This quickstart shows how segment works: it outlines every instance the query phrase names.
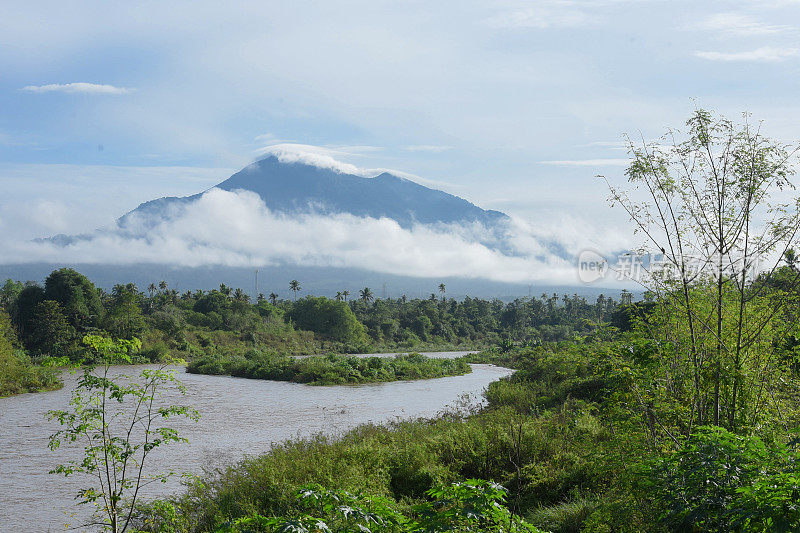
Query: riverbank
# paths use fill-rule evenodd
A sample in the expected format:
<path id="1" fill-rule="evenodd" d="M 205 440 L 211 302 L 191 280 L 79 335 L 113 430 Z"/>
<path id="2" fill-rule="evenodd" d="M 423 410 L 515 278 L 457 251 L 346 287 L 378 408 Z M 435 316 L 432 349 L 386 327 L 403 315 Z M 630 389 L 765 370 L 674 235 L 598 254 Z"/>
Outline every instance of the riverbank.
<path id="1" fill-rule="evenodd" d="M 387 425 L 367 424 L 355 428 L 339 439 L 322 436 L 294 438 L 266 452 L 202 476 L 174 497 L 146 510 L 151 524 L 139 523 L 142 530 L 155 531 L 164 525 L 178 531 L 216 531 L 225 524 L 254 516 L 297 518 L 308 512 L 295 496 L 308 483 L 317 483 L 329 490 L 341 490 L 386 499 L 389 505 L 411 516 L 432 497 L 429 491 L 478 478 L 497 483 L 508 489 L 507 507 L 513 514 L 548 532 L 657 530 L 657 526 L 636 490 L 639 472 L 650 456 L 641 428 L 628 410 L 628 384 L 617 375 L 617 363 L 628 363 L 624 352 L 612 343 L 566 344 L 547 347 L 493 350 L 472 357 L 477 361 L 505 361 L 519 370 L 488 385 L 485 409 L 449 410 L 431 418 L 397 421 Z"/>
<path id="2" fill-rule="evenodd" d="M 2 369 L 2 372 L 7 374 L 0 378 L 0 398 L 4 398 L 21 394 L 44 392 L 57 390 L 63 388 L 63 383 L 57 376 L 59 370 L 37 366 L 30 366 L 12 370 Z"/>
<path id="3" fill-rule="evenodd" d="M 470 372 L 471 368 L 464 358 L 430 358 L 417 354 L 397 355 L 389 357 L 365 357 L 338 355 L 312 356 L 295 358 L 252 350 L 241 356 L 208 355 L 200 357 L 189 363 L 187 372 L 197 374 L 220 375 L 320 385 L 359 384 L 426 379 L 462 375 Z"/>
<path id="4" fill-rule="evenodd" d="M 190 405 L 202 413 L 199 423 L 176 419 L 175 427 L 190 443 L 163 448 L 153 456 L 147 472 L 177 471 L 202 476 L 210 469 L 235 464 L 244 458 L 268 452 L 272 446 L 288 440 L 323 435 L 333 440 L 361 424 L 384 424 L 400 418 L 433 417 L 448 405 L 456 405 L 464 394 L 477 399 L 488 384 L 509 374 L 510 370 L 488 365 L 473 365 L 471 374 L 427 380 L 344 386 L 319 387 L 293 383 L 190 374 L 180 367 L 174 368 L 187 390 L 185 398 L 170 388 L 163 399 L 164 403 L 180 403 Z M 77 506 L 73 498 L 85 484 L 85 478 L 48 475 L 48 471 L 66 460 L 82 457 L 82 448 L 65 444 L 55 452 L 48 450 L 48 437 L 60 426 L 44 417 L 48 410 L 65 408 L 80 373 L 63 372 L 64 388 L 56 391 L 0 399 L 0 479 L 0 524 L 13 531 L 63 531 L 65 522 L 76 525 L 78 519 L 91 511 L 90 506 Z M 157 483 L 145 487 L 144 498 L 164 497 L 183 490 L 179 477 L 165 484 Z M 153 365 L 112 367 L 112 373 L 134 376 Z M 69 518 L 76 511 L 79 518 Z"/>

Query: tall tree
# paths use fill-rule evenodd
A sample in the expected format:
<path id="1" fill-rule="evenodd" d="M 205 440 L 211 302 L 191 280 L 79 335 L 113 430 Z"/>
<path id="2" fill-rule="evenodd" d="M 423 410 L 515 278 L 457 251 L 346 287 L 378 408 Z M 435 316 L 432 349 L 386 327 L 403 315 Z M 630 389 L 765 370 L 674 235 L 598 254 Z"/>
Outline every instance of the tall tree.
<path id="1" fill-rule="evenodd" d="M 360 294 L 360 298 L 364 303 L 368 303 L 374 299 L 372 291 L 369 287 L 364 287 L 366 288 L 361 289 L 359 293 Z"/>
<path id="2" fill-rule="evenodd" d="M 84 331 L 98 324 L 103 315 L 104 311 L 97 288 L 87 277 L 70 268 L 62 268 L 51 273 L 45 281 L 45 299 L 58 302 L 71 325 L 78 331 Z"/>
<path id="3" fill-rule="evenodd" d="M 677 354 L 661 353 L 668 390 L 690 390 L 687 431 L 697 424 L 725 424 L 735 429 L 738 423 L 756 424 L 761 414 L 780 407 L 774 403 L 770 374 L 776 370 L 774 358 L 770 358 L 772 337 L 779 329 L 786 295 L 770 294 L 754 274 L 757 270 L 776 271 L 780 258 L 793 244 L 800 228 L 798 200 L 780 202 L 794 186 L 791 180 L 795 173 L 792 161 L 798 149 L 763 137 L 760 127 L 751 125 L 747 116 L 740 124 L 698 109 L 687 122 L 687 134 L 671 131 L 659 142 L 628 143 L 632 161 L 626 172 L 629 182 L 647 195 L 647 202 L 632 198 L 627 192 L 611 186 L 611 201 L 625 210 L 644 241 L 640 248 L 652 258 L 641 282 L 655 295 L 659 312 L 654 314 L 656 320 L 643 325 L 651 334 L 659 336 Z M 688 384 L 675 382 L 684 374 L 675 371 L 676 356 L 685 364 L 691 378 Z M 794 284 L 800 274 L 792 273 Z"/>
<path id="4" fill-rule="evenodd" d="M 292 292 L 293 292 L 294 296 L 294 300 L 296 301 L 297 296 L 297 292 L 301 290 L 301 286 L 299 281 L 295 279 L 290 282 L 289 287 Z"/>
<path id="5" fill-rule="evenodd" d="M 67 355 L 76 346 L 77 338 L 75 328 L 70 324 L 62 310 L 61 304 L 52 300 L 44 300 L 36 306 L 35 314 L 31 322 L 26 340 L 27 346 L 36 353 L 59 357 Z"/>

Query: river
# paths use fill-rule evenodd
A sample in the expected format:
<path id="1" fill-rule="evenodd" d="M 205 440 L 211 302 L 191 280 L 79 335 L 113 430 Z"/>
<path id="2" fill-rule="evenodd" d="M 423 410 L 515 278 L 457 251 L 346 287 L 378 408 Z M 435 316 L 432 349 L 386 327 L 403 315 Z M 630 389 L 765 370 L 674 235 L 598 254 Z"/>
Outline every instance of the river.
<path id="1" fill-rule="evenodd" d="M 483 390 L 491 382 L 510 374 L 511 370 L 489 365 L 472 365 L 473 372 L 467 375 L 426 380 L 373 384 L 323 387 L 283 382 L 188 374 L 181 368 L 176 369 L 188 392 L 181 400 L 173 390 L 165 400 L 189 404 L 201 413 L 198 423 L 182 420 L 173 424 L 190 443 L 173 445 L 155 451 L 151 457 L 153 472 L 170 470 L 199 474 L 204 470 L 232 463 L 247 455 L 255 455 L 267 451 L 274 442 L 321 433 L 334 436 L 363 423 L 382 423 L 398 418 L 430 417 L 456 402 L 466 393 L 479 401 Z M 59 426 L 45 417 L 49 410 L 66 408 L 78 375 L 65 373 L 65 386 L 62 390 L 0 398 L 0 531 L 65 531 L 65 524 L 76 525 L 70 514 L 77 511 L 85 517 L 89 506 L 76 507 L 73 497 L 83 485 L 80 474 L 67 478 L 47 473 L 58 464 L 81 456 L 81 448 L 66 445 L 54 452 L 48 449 L 48 438 Z M 159 483 L 150 486 L 146 496 L 160 496 L 180 491 L 177 479 L 165 485 Z M 141 367 L 115 367 L 116 372 L 137 376 Z"/>

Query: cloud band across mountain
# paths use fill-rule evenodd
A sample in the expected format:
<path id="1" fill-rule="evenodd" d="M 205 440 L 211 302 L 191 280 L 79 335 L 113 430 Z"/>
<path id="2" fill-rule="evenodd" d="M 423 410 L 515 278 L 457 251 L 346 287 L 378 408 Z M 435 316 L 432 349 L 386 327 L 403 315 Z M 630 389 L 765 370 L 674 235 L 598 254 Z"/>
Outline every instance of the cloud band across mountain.
<path id="1" fill-rule="evenodd" d="M 214 188 L 193 201 L 170 206 L 171 213 L 154 225 L 148 217 L 135 215 L 127 219 L 125 226 L 103 230 L 75 239 L 69 245 L 61 246 L 52 241 L 17 243 L 6 243 L 5 262 L 55 262 L 108 264 L 163 263 L 193 267 L 209 265 L 234 266 L 259 266 L 293 264 L 358 268 L 393 274 L 423 277 L 449 276 L 511 282 L 529 282 L 541 280 L 571 281 L 574 275 L 570 262 L 549 253 L 521 229 L 509 223 L 504 238 L 515 250 L 514 254 L 503 253 L 486 244 L 497 236 L 481 224 L 416 224 L 408 228 L 389 218 L 360 217 L 349 214 L 287 214 L 270 211 L 258 194 L 248 191 L 227 191 Z"/>

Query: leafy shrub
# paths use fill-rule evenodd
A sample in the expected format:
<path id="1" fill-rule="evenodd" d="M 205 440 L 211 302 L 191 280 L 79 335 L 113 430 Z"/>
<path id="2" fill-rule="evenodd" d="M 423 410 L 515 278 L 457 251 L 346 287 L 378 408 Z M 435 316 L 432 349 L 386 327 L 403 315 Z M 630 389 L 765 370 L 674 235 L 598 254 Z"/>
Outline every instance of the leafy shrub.
<path id="1" fill-rule="evenodd" d="M 787 445 L 766 445 L 758 436 L 739 436 L 719 427 L 707 426 L 699 428 L 674 454 L 656 462 L 646 474 L 655 480 L 644 484 L 662 510 L 661 519 L 671 530 L 736 531 L 797 531 L 800 527 L 800 458 L 796 449 L 797 441 L 792 441 Z"/>
<path id="2" fill-rule="evenodd" d="M 268 517 L 256 513 L 221 525 L 216 532 L 264 531 L 268 532 L 347 533 L 355 531 L 377 533 L 427 532 L 431 533 L 456 531 L 471 532 L 535 533 L 541 531 L 518 517 L 514 517 L 503 504 L 506 496 L 506 489 L 494 483 L 472 479 L 464 482 L 436 487 L 426 492 L 430 500 L 414 507 L 411 513 L 401 513 L 393 501 L 385 497 L 351 493 L 341 490 L 330 490 L 318 485 L 305 486 L 297 495 L 302 513 L 290 517 L 276 516 Z"/>

